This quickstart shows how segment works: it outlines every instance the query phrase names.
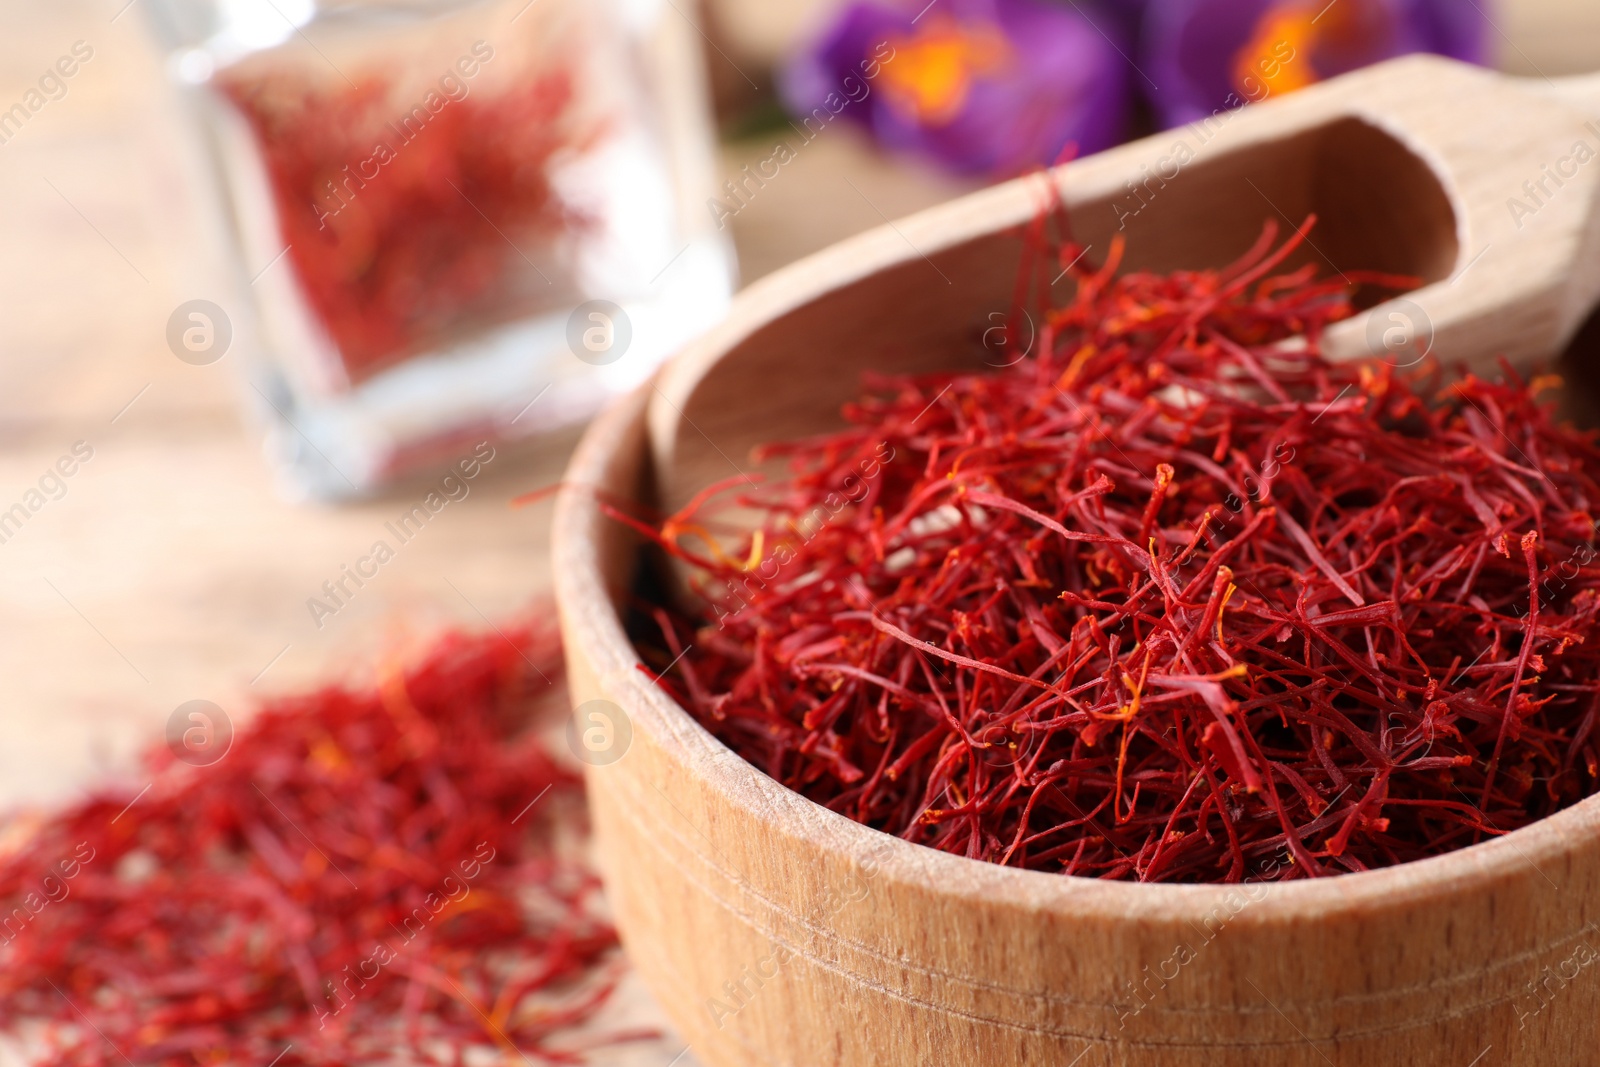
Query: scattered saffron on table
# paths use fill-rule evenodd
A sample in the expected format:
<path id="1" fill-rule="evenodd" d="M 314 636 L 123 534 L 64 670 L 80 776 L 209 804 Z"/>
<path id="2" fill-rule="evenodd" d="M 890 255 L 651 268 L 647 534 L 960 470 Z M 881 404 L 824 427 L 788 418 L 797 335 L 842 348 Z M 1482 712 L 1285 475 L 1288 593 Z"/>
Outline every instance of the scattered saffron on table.
<path id="1" fill-rule="evenodd" d="M 1318 348 L 1326 326 L 1352 314 L 1351 283 L 1403 286 L 1404 280 L 1352 275 L 1330 280 L 1283 265 L 1306 231 L 1280 243 L 1271 224 L 1247 257 L 1223 270 L 1117 274 L 1120 243 L 1103 264 L 1071 267 L 1077 292 L 1065 305 L 1048 306 L 1049 280 L 1084 253 L 1067 233 L 1047 243 L 1047 218 L 1029 232 L 1035 265 L 1022 279 L 1039 337 L 1034 353 L 998 371 L 870 379 L 840 432 L 764 450 L 789 462 L 790 474 L 752 488 L 741 476 L 711 488 L 659 526 L 605 505 L 692 569 L 699 602 L 686 616 L 659 607 L 638 640 L 663 685 L 709 730 L 769 776 L 834 811 L 912 842 L 998 864 L 1108 879 L 1191 882 L 1278 880 L 1360 871 L 1436 855 L 1509 832 L 1594 794 L 1600 781 L 1600 571 L 1594 543 L 1600 457 L 1592 436 L 1558 424 L 1537 398 L 1551 380 L 1453 378 L 1434 367 L 1328 362 Z M 757 533 L 736 524 L 723 505 L 758 510 Z"/>
<path id="2" fill-rule="evenodd" d="M 550 628 L 523 627 L 478 637 L 448 635 L 411 671 L 390 673 L 374 691 L 329 690 L 271 701 L 212 766 L 187 766 L 162 747 L 151 760 L 149 788 L 98 795 L 30 827 L 0 861 L 0 1029 L 27 1041 L 36 1063 L 83 1065 L 273 1064 L 277 1067 L 405 1062 L 458 1064 L 472 1047 L 552 1064 L 582 1062 L 584 1047 L 651 1036 L 640 1032 L 585 1036 L 574 1031 L 604 1004 L 623 967 L 595 878 L 580 857 L 585 825 L 580 781 L 526 725 L 537 704 L 564 701 L 558 639 Z"/>
<path id="3" fill-rule="evenodd" d="M 494 324 L 540 287 L 548 287 L 526 255 L 538 239 L 584 223 L 551 188 L 549 167 L 553 155 L 583 139 L 566 119 L 574 93 L 570 72 L 554 69 L 507 90 L 476 88 L 459 100 L 428 93 L 439 106 L 435 111 L 414 104 L 382 77 L 366 77 L 357 86 L 315 90 L 291 75 L 222 78 L 220 88 L 244 114 L 258 141 L 270 182 L 282 238 L 307 300 L 334 342 L 348 377 L 356 382 L 468 327 Z"/>

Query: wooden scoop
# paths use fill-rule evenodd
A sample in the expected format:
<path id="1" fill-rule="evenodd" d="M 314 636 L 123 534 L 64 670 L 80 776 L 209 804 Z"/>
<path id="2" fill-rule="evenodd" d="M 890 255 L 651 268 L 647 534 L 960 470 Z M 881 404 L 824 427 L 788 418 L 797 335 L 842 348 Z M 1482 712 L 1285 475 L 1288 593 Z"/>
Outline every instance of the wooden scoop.
<path id="1" fill-rule="evenodd" d="M 713 739 L 643 670 L 623 622 L 639 559 L 636 538 L 601 512 L 597 497 L 677 508 L 697 489 L 745 469 L 750 444 L 835 427 L 839 403 L 858 391 L 861 371 L 982 366 L 982 335 L 1010 310 L 1020 242 L 1006 233 L 1036 215 L 1052 182 L 1069 204 L 1077 237 L 1102 255 L 1116 232 L 1127 238 L 1129 268 L 1216 266 L 1238 257 L 1272 217 L 1287 231 L 1313 212 L 1321 218 L 1301 261 L 1420 275 L 1423 286 L 1348 322 L 1327 340 L 1331 353 L 1414 360 L 1431 339 L 1443 358 L 1538 357 L 1556 352 L 1587 313 L 1597 288 L 1591 207 L 1600 173 L 1600 129 L 1587 125 L 1586 100 L 1600 101 L 1600 82 L 1532 83 L 1425 57 L 1368 71 L 971 196 L 844 243 L 750 287 L 723 324 L 590 428 L 572 463 L 553 526 L 553 564 L 574 701 L 629 727 L 623 756 L 586 770 L 607 896 L 632 959 L 705 1064 L 1003 1067 L 1018 1063 L 1174 1067 L 1407 1067 L 1424 1064 L 1530 1067 L 1592 1063 L 1600 1026 L 1600 975 L 1571 977 L 1590 960 L 1600 885 L 1600 797 L 1457 853 L 1356 875 L 1267 886 L 1129 885 L 1002 868 L 910 844 L 854 823 L 789 791 Z"/>
<path id="2" fill-rule="evenodd" d="M 1006 321 L 1021 247 L 1015 230 L 1047 205 L 1052 182 L 1070 211 L 1074 234 L 1097 260 L 1119 233 L 1126 241 L 1125 270 L 1219 267 L 1242 255 L 1272 218 L 1287 232 L 1315 213 L 1319 221 L 1295 263 L 1318 262 L 1329 272 L 1362 269 L 1418 276 L 1424 285 L 1335 326 L 1324 341 L 1332 358 L 1381 357 L 1412 364 L 1428 352 L 1473 365 L 1549 358 L 1562 351 L 1600 296 L 1600 235 L 1594 215 L 1600 176 L 1600 75 L 1558 80 L 1514 78 L 1429 55 L 1396 60 L 970 195 L 853 238 L 765 278 L 740 295 L 726 321 L 686 350 L 662 373 L 647 414 L 661 507 L 672 511 L 711 481 L 752 470 L 747 460 L 752 445 L 837 427 L 839 405 L 857 393 L 863 370 L 912 371 L 982 365 L 982 333 Z"/>

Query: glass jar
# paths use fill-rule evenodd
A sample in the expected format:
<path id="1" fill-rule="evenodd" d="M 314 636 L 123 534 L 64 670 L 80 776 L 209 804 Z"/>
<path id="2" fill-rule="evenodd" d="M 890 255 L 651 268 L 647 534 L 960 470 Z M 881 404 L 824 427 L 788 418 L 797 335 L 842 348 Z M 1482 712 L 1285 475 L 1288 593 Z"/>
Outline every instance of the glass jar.
<path id="1" fill-rule="evenodd" d="M 611 396 L 640 382 L 676 347 L 721 317 L 732 290 L 732 249 L 704 210 L 714 172 L 714 147 L 695 30 L 666 0 L 167 0 L 150 8 L 171 50 L 170 68 L 191 93 L 217 174 L 242 297 L 189 309 L 192 336 L 205 340 L 220 314 L 268 430 L 268 447 L 297 492 L 327 499 L 365 494 L 410 471 L 447 463 L 475 443 L 544 434 L 587 419 Z"/>

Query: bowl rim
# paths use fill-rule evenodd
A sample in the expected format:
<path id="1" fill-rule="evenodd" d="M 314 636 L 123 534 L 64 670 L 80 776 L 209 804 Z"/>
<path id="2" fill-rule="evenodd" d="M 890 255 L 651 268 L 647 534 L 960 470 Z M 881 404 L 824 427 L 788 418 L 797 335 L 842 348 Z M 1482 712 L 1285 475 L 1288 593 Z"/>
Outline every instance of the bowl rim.
<path id="1" fill-rule="evenodd" d="M 693 342 L 629 395 L 613 403 L 586 431 L 562 479 L 551 530 L 555 596 L 568 640 L 579 632 L 594 675 L 633 722 L 725 802 L 755 822 L 776 825 L 845 862 L 872 855 L 876 872 L 935 896 L 1013 905 L 1078 917 L 1199 921 L 1246 886 L 1262 889 L 1239 919 L 1265 923 L 1372 913 L 1512 885 L 1532 871 L 1558 889 L 1547 870 L 1564 871 L 1579 848 L 1600 844 L 1600 793 L 1505 835 L 1432 857 L 1373 870 L 1291 881 L 1193 884 L 1115 881 L 1006 867 L 941 851 L 867 827 L 776 782 L 720 741 L 646 675 L 609 594 L 600 551 L 606 532 L 594 487 L 619 488 L 611 483 L 616 466 L 637 461 L 644 470 L 651 462 L 651 394 L 690 384 L 735 346 L 758 330 L 827 294 L 890 267 L 1005 230 L 1025 220 L 1038 204 L 1038 181 L 1056 183 L 1061 167 L 974 192 L 847 239 L 777 270 L 737 295 L 725 320 Z M 1083 195 L 1087 184 L 1074 174 L 1075 193 Z M 1096 158 L 1139 147 L 1137 142 Z"/>

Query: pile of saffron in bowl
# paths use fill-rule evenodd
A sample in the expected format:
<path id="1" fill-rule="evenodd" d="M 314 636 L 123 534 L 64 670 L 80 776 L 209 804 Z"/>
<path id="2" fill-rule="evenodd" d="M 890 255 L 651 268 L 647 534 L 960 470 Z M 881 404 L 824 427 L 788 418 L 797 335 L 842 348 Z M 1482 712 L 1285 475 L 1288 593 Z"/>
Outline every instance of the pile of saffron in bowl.
<path id="1" fill-rule="evenodd" d="M 1294 879 L 1362 871 L 1438 855 L 1508 833 L 1592 795 L 1600 781 L 1600 602 L 1593 513 L 1600 499 L 1600 457 L 1593 436 L 1558 423 L 1547 405 L 1554 380 L 1455 376 L 1435 365 L 1328 361 L 1319 347 L 1327 326 L 1353 314 L 1352 283 L 1386 280 L 1284 267 L 1305 230 L 1280 243 L 1271 225 L 1248 255 L 1224 270 L 1118 273 L 1119 246 L 1093 267 L 1069 238 L 1050 249 L 1043 281 L 1026 287 L 1038 343 L 997 371 L 869 379 L 840 431 L 763 450 L 788 462 L 787 476 L 753 485 L 740 477 L 712 488 L 660 525 L 629 518 L 693 571 L 698 600 L 686 613 L 656 610 L 657 637 L 641 643 L 661 682 L 710 732 L 775 780 L 849 819 L 931 848 L 1008 866 L 1104 879 L 1204 883 Z M 758 511 L 756 531 L 720 536 L 732 507 Z M 1048 279 L 1073 263 L 1071 299 L 1051 306 Z"/>

